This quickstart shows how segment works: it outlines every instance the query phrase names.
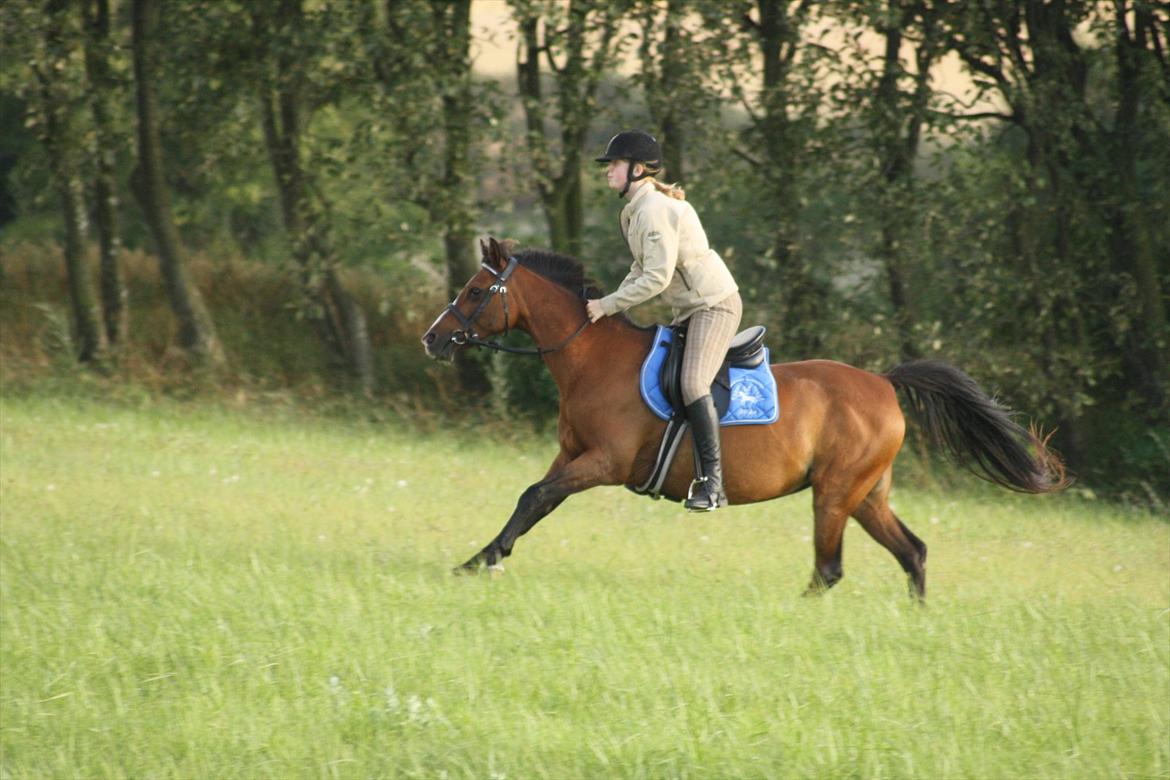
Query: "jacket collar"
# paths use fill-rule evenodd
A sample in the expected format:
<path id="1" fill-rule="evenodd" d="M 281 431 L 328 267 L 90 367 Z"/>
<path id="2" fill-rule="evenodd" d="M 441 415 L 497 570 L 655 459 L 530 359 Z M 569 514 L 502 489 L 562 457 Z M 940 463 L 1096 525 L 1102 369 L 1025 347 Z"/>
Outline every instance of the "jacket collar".
<path id="1" fill-rule="evenodd" d="M 652 183 L 647 180 L 643 180 L 643 182 L 629 199 L 626 208 L 632 208 L 637 201 L 641 199 L 650 191 L 655 189 Z"/>
<path id="2" fill-rule="evenodd" d="M 647 193 L 655 189 L 651 183 L 647 182 L 635 191 L 621 211 L 621 219 L 624 230 L 635 210 L 641 204 L 638 202 L 644 199 Z"/>

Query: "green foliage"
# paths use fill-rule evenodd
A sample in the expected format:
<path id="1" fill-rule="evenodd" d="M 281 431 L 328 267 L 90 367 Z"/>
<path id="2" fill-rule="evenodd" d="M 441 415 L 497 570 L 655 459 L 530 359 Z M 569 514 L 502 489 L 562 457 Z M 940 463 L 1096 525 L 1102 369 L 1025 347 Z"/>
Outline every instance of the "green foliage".
<path id="1" fill-rule="evenodd" d="M 460 4 L 423 0 L 386 4 L 305 2 L 301 29 L 278 22 L 276 4 L 171 2 L 160 29 L 164 45 L 158 86 L 170 180 L 184 243 L 209 257 L 247 256 L 291 273 L 279 195 L 265 147 L 260 94 L 274 83 L 273 56 L 295 62 L 303 111 L 299 154 L 339 263 L 427 299 L 424 321 L 438 313 L 431 292 L 462 283 L 443 242 L 451 232 L 513 238 L 548 247 L 579 228 L 581 260 L 611 290 L 628 268 L 628 251 L 616 227 L 620 202 L 602 185 L 587 153 L 616 125 L 658 130 L 703 223 L 745 292 L 746 319 L 767 325 L 777 359 L 835 358 L 882 371 L 911 354 L 950 360 L 1047 428 L 1092 490 L 1132 495 L 1170 495 L 1160 444 L 1170 424 L 1168 291 L 1170 285 L 1170 112 L 1165 79 L 1165 27 L 1150 3 L 1121 4 L 1133 11 L 1119 21 L 1111 3 L 891 4 L 864 0 L 809 4 L 680 0 L 574 3 L 516 2 L 507 34 L 524 47 L 522 19 L 535 19 L 541 99 L 515 99 L 509 81 L 470 80 L 460 53 Z M 2 5 L 6 57 L 0 65 L 0 165 L 16 219 L 3 226 L 6 248 L 30 239 L 48 246 L 61 233 L 42 144 L 48 96 L 63 108 L 80 172 L 88 177 L 96 151 L 80 9 L 66 3 L 54 38 L 44 4 L 21 0 Z M 552 419 L 556 394 L 537 360 L 486 356 L 499 415 Z M 108 52 L 118 182 L 126 182 L 135 166 L 126 5 L 117 5 Z M 973 87 L 965 93 L 920 75 L 919 66 L 946 58 L 962 62 Z M 126 247 L 143 249 L 147 235 L 132 198 L 121 197 Z M 417 333 L 384 343 L 411 366 L 412 387 L 434 387 L 412 359 Z M 140 315 L 166 352 L 166 320 Z M 545 218 L 580 207 L 580 226 Z M 900 35 L 899 57 L 885 58 L 881 43 Z M 36 300 L 64 312 L 59 290 Z M 467 140 L 466 166 L 447 158 Z M 296 359 L 279 349 L 265 370 Z M 649 306 L 635 318 L 661 317 Z M 447 109 L 468 106 L 460 121 Z M 564 186 L 549 203 L 554 180 Z M 294 316 L 276 305 L 272 317 Z"/>
<path id="2" fill-rule="evenodd" d="M 505 420 L 517 417 L 528 423 L 546 424 L 556 419 L 559 402 L 559 393 L 543 360 L 533 357 L 521 357 L 498 352 L 491 354 L 488 372 L 492 393 L 492 409 L 497 419 Z M 533 347 L 532 340 L 519 334 L 501 341 L 512 346 Z"/>

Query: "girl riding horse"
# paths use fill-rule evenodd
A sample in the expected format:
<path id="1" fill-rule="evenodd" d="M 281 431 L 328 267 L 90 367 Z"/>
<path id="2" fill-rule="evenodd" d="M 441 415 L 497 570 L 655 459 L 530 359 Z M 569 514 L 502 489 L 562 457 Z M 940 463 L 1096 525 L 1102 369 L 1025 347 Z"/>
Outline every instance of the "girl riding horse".
<path id="1" fill-rule="evenodd" d="M 637 130 L 615 134 L 598 162 L 607 163 L 607 185 L 629 200 L 620 215 L 620 226 L 634 259 L 629 273 L 612 294 L 586 303 L 588 317 L 593 323 L 659 296 L 672 308 L 673 324 L 688 323 L 680 388 L 702 471 L 684 504 L 689 511 L 711 511 L 727 505 L 723 484 L 719 417 L 709 390 L 740 324 L 743 306 L 735 280 L 719 255 L 711 249 L 699 219 L 680 188 L 659 183 L 655 177 L 661 173 L 662 152 L 655 137 Z"/>
<path id="2" fill-rule="evenodd" d="M 1061 462 L 1039 435 L 1022 427 L 966 374 L 940 361 L 915 361 L 879 375 L 826 359 L 771 365 L 782 413 L 774 423 L 727 427 L 722 438 L 728 470 L 725 492 L 730 505 L 763 501 L 811 488 L 813 496 L 815 566 L 809 592 L 820 592 L 842 579 L 842 536 L 849 516 L 892 554 L 908 575 L 912 594 L 924 598 L 926 547 L 895 514 L 889 503 L 894 460 L 902 444 L 906 424 L 894 391 L 903 391 L 929 437 L 978 475 L 1012 490 L 1042 494 L 1067 485 Z M 516 542 L 571 495 L 600 485 L 640 486 L 652 472 L 666 423 L 651 411 L 639 393 L 638 378 L 645 357 L 654 344 L 656 328 L 639 328 L 624 317 L 607 317 L 591 325 L 586 314 L 587 297 L 593 294 L 581 265 L 573 259 L 539 251 L 514 251 L 492 239 L 484 247 L 481 267 L 423 335 L 422 343 L 429 357 L 449 360 L 456 351 L 474 346 L 540 355 L 557 385 L 560 401 L 557 428 L 559 451 L 543 477 L 525 489 L 500 533 L 458 569 L 461 573 L 499 567 Z M 662 485 L 663 496 L 682 501 L 691 478 L 690 454 L 681 446 Z M 537 347 L 519 350 L 488 339 L 518 329 L 531 336 Z"/>

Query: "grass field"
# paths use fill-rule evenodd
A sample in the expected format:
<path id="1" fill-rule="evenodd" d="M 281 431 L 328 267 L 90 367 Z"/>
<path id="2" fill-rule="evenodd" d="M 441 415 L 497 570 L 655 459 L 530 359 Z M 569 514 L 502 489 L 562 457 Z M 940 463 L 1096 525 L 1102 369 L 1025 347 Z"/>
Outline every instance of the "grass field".
<path id="1" fill-rule="evenodd" d="M 898 564 L 853 524 L 845 537 L 845 580 L 824 598 L 800 598 L 812 566 L 809 494 L 701 517 L 611 488 L 574 497 L 520 541 L 503 577 L 454 578 L 448 572 L 496 534 L 523 488 L 542 474 L 553 447 L 548 440 L 410 431 L 386 422 L 337 421 L 268 408 L 261 411 L 151 402 L 138 409 L 89 401 L 9 398 L 0 402 L 0 564 L 0 778 L 463 777 L 500 779 L 621 777 L 1048 778 L 1170 777 L 1170 526 L 1161 518 L 1071 497 L 1020 497 L 971 485 L 960 494 L 895 488 L 898 512 L 930 548 L 927 609 L 910 603 Z"/>

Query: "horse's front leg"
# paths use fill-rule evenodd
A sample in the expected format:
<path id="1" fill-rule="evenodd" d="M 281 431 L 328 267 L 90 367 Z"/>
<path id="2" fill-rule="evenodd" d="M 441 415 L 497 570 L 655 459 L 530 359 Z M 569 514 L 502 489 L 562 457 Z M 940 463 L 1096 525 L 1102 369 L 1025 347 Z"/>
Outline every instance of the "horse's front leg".
<path id="1" fill-rule="evenodd" d="M 562 452 L 542 480 L 526 489 L 520 498 L 514 511 L 502 530 L 488 545 L 457 569 L 455 573 L 477 572 L 481 566 L 493 567 L 499 566 L 502 559 L 510 555 L 516 540 L 557 507 L 571 494 L 606 483 L 609 470 L 606 466 L 607 459 L 599 453 L 586 453 L 570 461 Z"/>

